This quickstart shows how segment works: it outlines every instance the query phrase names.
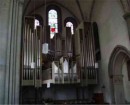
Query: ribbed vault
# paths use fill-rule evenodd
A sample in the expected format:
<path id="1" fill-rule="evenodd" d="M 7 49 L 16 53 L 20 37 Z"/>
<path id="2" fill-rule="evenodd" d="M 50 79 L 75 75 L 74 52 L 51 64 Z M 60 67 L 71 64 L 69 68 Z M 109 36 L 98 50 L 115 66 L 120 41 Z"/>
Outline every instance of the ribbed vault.
<path id="1" fill-rule="evenodd" d="M 48 4 L 52 4 L 51 3 L 60 5 L 60 6 L 65 8 L 66 9 L 73 15 L 78 18 L 79 21 L 86 20 L 90 17 L 92 10 L 94 0 L 46 0 L 47 5 Z M 24 14 L 27 15 L 33 11 L 45 5 L 45 0 L 26 0 L 25 3 Z"/>

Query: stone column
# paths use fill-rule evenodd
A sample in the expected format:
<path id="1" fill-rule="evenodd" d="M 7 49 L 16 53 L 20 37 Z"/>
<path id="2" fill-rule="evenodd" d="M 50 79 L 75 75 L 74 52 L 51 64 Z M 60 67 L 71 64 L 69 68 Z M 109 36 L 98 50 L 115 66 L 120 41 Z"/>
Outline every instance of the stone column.
<path id="1" fill-rule="evenodd" d="M 20 80 L 20 58 L 21 38 L 22 22 L 22 18 L 23 4 L 24 0 L 7 0 L 10 1 L 9 19 L 8 24 L 8 28 L 7 45 L 7 51 L 6 65 L 5 82 L 4 103 L 5 104 L 18 104 L 19 102 L 19 96 Z"/>
<path id="2" fill-rule="evenodd" d="M 123 79 L 123 75 L 113 75 L 113 83 L 114 89 L 115 103 L 118 104 L 124 104 L 125 102 L 125 96 L 124 92 Z"/>

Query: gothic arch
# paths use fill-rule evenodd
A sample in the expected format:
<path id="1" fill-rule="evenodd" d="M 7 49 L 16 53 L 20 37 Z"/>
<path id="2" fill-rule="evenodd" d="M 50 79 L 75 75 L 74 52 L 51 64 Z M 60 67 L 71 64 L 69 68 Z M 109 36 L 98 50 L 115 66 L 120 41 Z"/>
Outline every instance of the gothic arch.
<path id="1" fill-rule="evenodd" d="M 122 68 L 123 64 L 129 60 L 130 60 L 130 51 L 126 48 L 123 46 L 119 45 L 115 47 L 111 55 L 109 61 L 108 70 L 111 86 L 112 98 L 112 102 L 114 103 L 121 104 L 125 103 L 125 98 L 124 93 L 125 95 L 124 90 L 123 81 Z"/>
<path id="2" fill-rule="evenodd" d="M 108 67 L 109 73 L 110 78 L 112 75 L 118 74 L 116 73 L 122 74 L 122 71 L 119 69 L 118 69 L 120 65 L 124 64 L 122 63 L 128 60 L 129 58 L 130 60 L 130 51 L 128 50 L 126 50 L 128 49 L 123 46 L 119 45 L 115 47 L 110 57 L 109 62 L 109 67 L 108 65 L 109 69 Z"/>

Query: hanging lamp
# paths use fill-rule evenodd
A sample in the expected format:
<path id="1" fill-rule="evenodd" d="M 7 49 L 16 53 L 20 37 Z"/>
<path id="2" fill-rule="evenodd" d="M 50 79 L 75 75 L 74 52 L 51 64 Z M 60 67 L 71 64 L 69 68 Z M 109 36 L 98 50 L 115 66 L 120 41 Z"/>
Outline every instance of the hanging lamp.
<path id="1" fill-rule="evenodd" d="M 42 44 L 42 53 L 44 54 L 48 54 L 49 50 L 49 46 L 47 42 L 46 44 L 46 35 L 45 36 L 46 32 L 46 28 L 44 28 L 44 39 L 45 43 Z M 45 21 L 46 19 L 46 0 L 45 1 Z M 45 25 L 46 27 L 46 23 L 44 23 Z"/>

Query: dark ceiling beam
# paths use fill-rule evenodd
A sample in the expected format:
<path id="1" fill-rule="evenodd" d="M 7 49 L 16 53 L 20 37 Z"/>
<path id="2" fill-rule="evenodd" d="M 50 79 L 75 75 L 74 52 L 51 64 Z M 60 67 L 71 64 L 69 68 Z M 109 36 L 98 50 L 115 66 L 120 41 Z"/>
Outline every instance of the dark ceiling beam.
<path id="1" fill-rule="evenodd" d="M 82 20 L 85 20 L 83 13 L 83 12 L 80 5 L 79 0 L 76 0 L 76 2 L 80 12 Z"/>
<path id="2" fill-rule="evenodd" d="M 92 3 L 90 12 L 89 17 L 90 22 L 92 18 L 92 17 L 95 4 L 95 0 L 93 0 Z"/>
<path id="3" fill-rule="evenodd" d="M 69 9 L 63 5 L 55 1 L 53 2 L 52 0 L 51 2 L 47 2 L 47 5 L 53 4 L 58 5 L 62 7 L 68 11 L 76 20 L 79 24 L 80 22 L 77 16 Z M 45 3 L 41 4 L 41 5 L 36 7 L 30 12 L 28 13 L 30 14 L 34 13 L 32 12 L 34 11 L 41 8 L 41 7 L 45 6 Z"/>

